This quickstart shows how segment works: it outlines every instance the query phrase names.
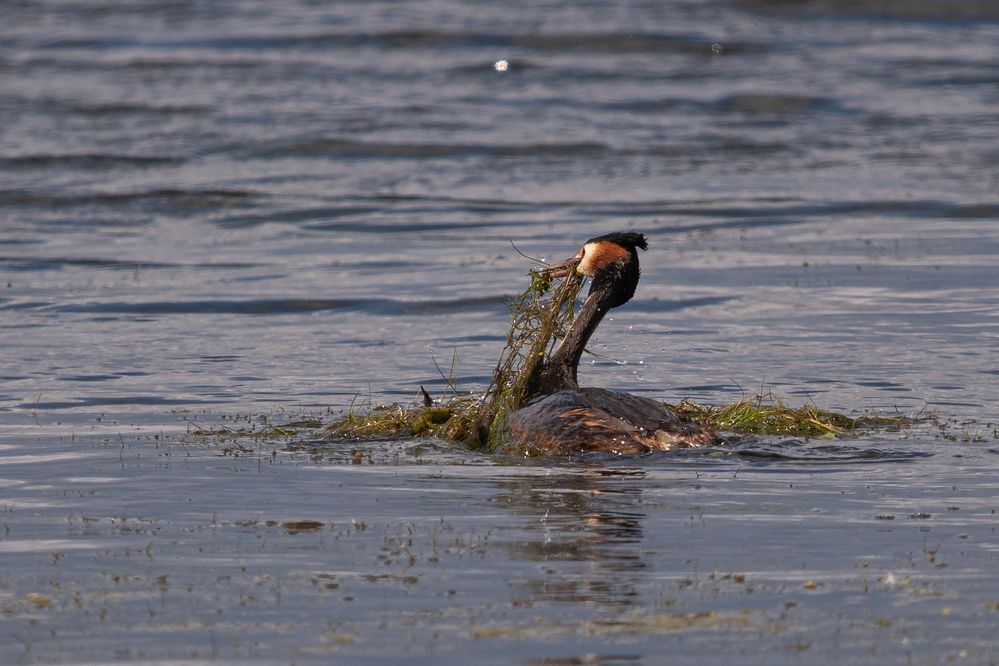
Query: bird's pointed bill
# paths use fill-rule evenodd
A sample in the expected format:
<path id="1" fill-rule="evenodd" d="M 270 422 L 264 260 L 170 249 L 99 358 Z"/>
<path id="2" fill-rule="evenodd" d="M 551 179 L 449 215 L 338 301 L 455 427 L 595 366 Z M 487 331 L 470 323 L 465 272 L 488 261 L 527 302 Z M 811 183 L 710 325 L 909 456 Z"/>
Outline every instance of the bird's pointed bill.
<path id="1" fill-rule="evenodd" d="M 552 265 L 545 268 L 543 272 L 551 279 L 556 279 L 566 277 L 576 269 L 582 258 L 578 255 L 569 259 Z"/>

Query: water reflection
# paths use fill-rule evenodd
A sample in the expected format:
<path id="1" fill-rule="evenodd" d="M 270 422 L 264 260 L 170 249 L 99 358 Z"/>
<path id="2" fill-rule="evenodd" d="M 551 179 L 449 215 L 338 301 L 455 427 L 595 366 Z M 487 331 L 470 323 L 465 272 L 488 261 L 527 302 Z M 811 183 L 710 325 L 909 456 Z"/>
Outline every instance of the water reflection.
<path id="1" fill-rule="evenodd" d="M 646 568 L 642 546 L 645 536 L 646 511 L 641 508 L 645 472 L 634 468 L 621 470 L 586 468 L 542 477 L 528 476 L 504 480 L 498 484 L 502 492 L 496 500 L 519 516 L 531 516 L 535 526 L 529 538 L 510 543 L 511 559 L 542 562 L 579 562 L 579 567 L 542 568 L 536 576 L 512 583 L 519 594 L 534 601 L 553 601 L 619 605 L 630 605 L 638 595 L 641 572 Z"/>

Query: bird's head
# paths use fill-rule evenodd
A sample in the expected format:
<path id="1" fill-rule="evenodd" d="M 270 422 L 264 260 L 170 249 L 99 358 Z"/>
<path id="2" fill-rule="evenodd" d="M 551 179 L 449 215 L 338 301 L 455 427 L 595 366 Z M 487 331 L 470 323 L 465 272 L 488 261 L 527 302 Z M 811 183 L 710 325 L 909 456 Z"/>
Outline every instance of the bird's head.
<path id="1" fill-rule="evenodd" d="M 606 307 L 611 308 L 621 306 L 633 297 L 640 275 L 638 249 L 647 250 L 647 242 L 644 234 L 632 232 L 615 232 L 587 240 L 574 257 L 548 267 L 545 272 L 551 278 L 564 277 L 573 271 L 593 279 L 590 296 L 596 295 L 606 299 Z"/>

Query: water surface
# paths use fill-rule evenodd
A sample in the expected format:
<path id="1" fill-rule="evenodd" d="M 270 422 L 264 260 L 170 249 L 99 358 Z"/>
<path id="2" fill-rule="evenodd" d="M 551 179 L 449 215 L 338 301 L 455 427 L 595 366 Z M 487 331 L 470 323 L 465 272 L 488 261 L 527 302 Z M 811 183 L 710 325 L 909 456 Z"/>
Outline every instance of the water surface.
<path id="1" fill-rule="evenodd" d="M 47 0 L 7 6 L 0 32 L 0 418 L 0 661 L 25 663 L 390 661 L 403 657 L 451 663 L 655 663 L 666 649 L 684 661 L 931 663 L 997 658 L 996 516 L 999 326 L 999 12 L 987 2 L 893 6 L 862 2 L 460 3 L 71 3 Z M 616 461 L 521 461 L 475 453 L 438 441 L 328 442 L 307 429 L 285 436 L 270 426 L 386 402 L 413 402 L 421 384 L 443 398 L 451 359 L 459 392 L 481 391 L 506 337 L 506 298 L 523 290 L 529 263 L 511 246 L 550 260 L 568 257 L 589 237 L 623 228 L 650 237 L 637 297 L 603 322 L 581 374 L 584 383 L 665 399 L 723 403 L 763 390 L 852 414 L 871 410 L 933 417 L 911 429 L 831 442 L 762 441 L 739 448 Z"/>

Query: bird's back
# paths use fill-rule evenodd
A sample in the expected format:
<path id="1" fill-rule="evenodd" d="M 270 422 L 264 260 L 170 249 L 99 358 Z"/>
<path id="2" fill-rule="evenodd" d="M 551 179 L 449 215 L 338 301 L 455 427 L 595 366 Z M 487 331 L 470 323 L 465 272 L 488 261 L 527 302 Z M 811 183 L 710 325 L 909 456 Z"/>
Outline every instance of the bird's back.
<path id="1" fill-rule="evenodd" d="M 508 427 L 513 440 L 503 448 L 509 452 L 523 452 L 535 455 L 568 456 L 602 452 L 624 455 L 637 455 L 650 452 L 717 444 L 722 440 L 715 431 L 701 424 L 690 422 L 662 404 L 652 399 L 596 388 L 580 388 L 560 391 L 540 398 L 509 416 Z"/>

